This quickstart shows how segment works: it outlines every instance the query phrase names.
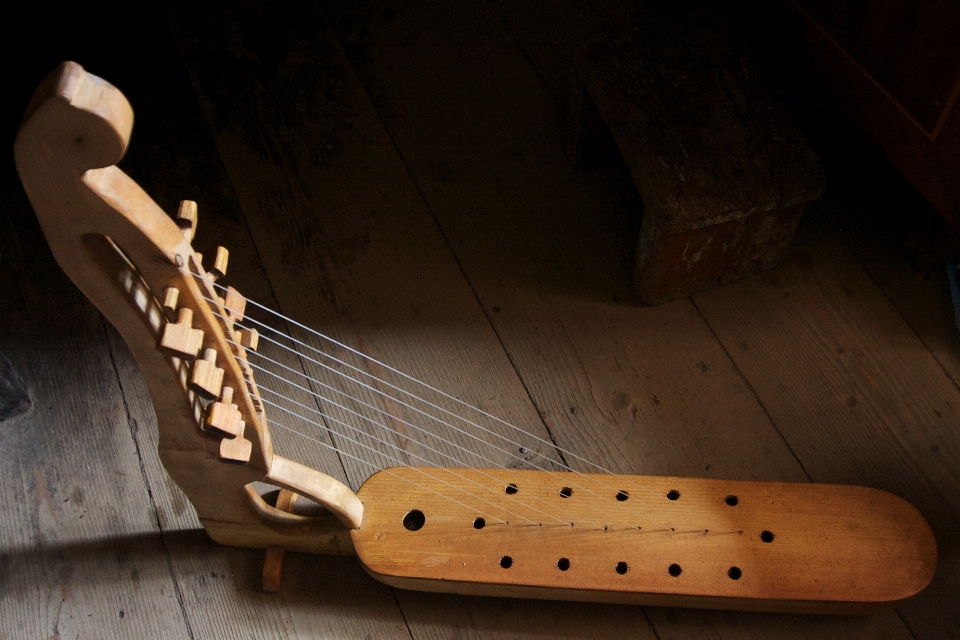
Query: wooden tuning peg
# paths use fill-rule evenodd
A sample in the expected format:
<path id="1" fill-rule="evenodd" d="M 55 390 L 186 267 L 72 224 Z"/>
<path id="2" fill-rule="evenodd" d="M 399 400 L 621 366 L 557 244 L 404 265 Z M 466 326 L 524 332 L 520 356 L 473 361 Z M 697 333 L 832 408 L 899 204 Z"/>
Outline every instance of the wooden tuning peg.
<path id="1" fill-rule="evenodd" d="M 223 369 L 216 366 L 217 351 L 213 349 L 206 349 L 202 358 L 196 360 L 191 371 L 190 386 L 193 390 L 212 399 L 220 396 L 224 373 Z"/>
<path id="2" fill-rule="evenodd" d="M 177 307 L 179 295 L 179 289 L 174 287 L 167 287 L 164 291 L 164 299 L 162 305 L 162 309 L 168 319 L 173 319 L 177 311 Z"/>
<path id="3" fill-rule="evenodd" d="M 243 320 L 246 306 L 246 300 L 237 290 L 232 287 L 228 287 L 223 298 L 223 305 L 227 313 L 229 319 L 234 322 L 239 322 Z"/>
<path id="4" fill-rule="evenodd" d="M 208 273 L 215 282 L 226 275 L 229 258 L 229 252 L 225 247 L 219 246 L 217 248 L 213 266 Z"/>
<path id="5" fill-rule="evenodd" d="M 242 436 L 242 421 L 241 414 L 233 400 L 233 388 L 229 386 L 223 386 L 220 400 L 214 402 L 209 406 L 204 424 L 206 430 L 220 436 L 233 438 Z"/>
<path id="6" fill-rule="evenodd" d="M 182 231 L 188 242 L 192 242 L 196 232 L 196 228 L 198 220 L 198 209 L 196 201 L 184 200 L 180 202 L 175 222 Z"/>
<path id="7" fill-rule="evenodd" d="M 244 464 L 249 462 L 252 452 L 252 442 L 243 437 L 243 432 L 246 424 L 241 419 L 240 424 L 240 435 L 234 438 L 225 438 L 220 441 L 219 458 L 221 462 L 240 464 Z"/>
<path id="8" fill-rule="evenodd" d="M 202 345 L 204 336 L 202 330 L 192 328 L 192 310 L 188 308 L 180 308 L 177 322 L 168 322 L 164 327 L 161 337 L 159 346 L 183 358 L 192 359 L 196 357 Z"/>
<path id="9" fill-rule="evenodd" d="M 237 343 L 239 344 L 244 348 L 252 351 L 256 351 L 259 343 L 259 335 L 256 329 L 248 329 L 244 328 L 237 331 Z"/>
<path id="10" fill-rule="evenodd" d="M 285 548 L 278 546 L 267 546 L 263 565 L 261 586 L 264 593 L 278 593 L 281 585 L 283 565 L 285 558 Z M 286 489 L 281 489 L 278 494 L 275 508 L 288 513 L 292 512 L 298 495 Z"/>

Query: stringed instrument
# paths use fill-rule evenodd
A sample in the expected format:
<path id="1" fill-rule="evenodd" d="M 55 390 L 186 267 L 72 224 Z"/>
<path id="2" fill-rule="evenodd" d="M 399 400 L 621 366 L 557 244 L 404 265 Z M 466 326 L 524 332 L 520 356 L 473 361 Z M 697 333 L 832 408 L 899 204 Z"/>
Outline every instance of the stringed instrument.
<path id="1" fill-rule="evenodd" d="M 257 377 L 269 368 L 257 359 L 269 326 L 248 320 L 248 302 L 235 289 L 218 284 L 227 271 L 228 251 L 220 247 L 208 268 L 191 244 L 197 222 L 197 204 L 185 200 L 172 218 L 115 165 L 126 152 L 134 111 L 118 89 L 69 61 L 47 76 L 30 102 L 14 147 L 18 172 L 58 264 L 122 334 L 140 366 L 155 408 L 159 429 L 159 455 L 164 467 L 193 505 L 210 538 L 225 545 L 267 550 L 263 588 L 277 590 L 285 551 L 356 556 L 369 574 L 391 586 L 429 591 L 549 599 L 773 611 L 855 612 L 897 603 L 920 592 L 933 577 L 938 552 L 926 520 L 905 500 L 883 491 L 855 486 L 751 482 L 555 471 L 548 463 L 534 470 L 399 465 L 377 471 L 356 491 L 326 474 L 273 453 L 268 416 L 290 410 L 260 389 Z M 445 421 L 464 420 L 449 409 L 429 403 Z M 323 506 L 324 510 L 298 514 L 296 500 Z M 337 419 L 315 410 L 328 426 Z M 441 394 L 453 406 L 465 405 L 448 394 Z"/>

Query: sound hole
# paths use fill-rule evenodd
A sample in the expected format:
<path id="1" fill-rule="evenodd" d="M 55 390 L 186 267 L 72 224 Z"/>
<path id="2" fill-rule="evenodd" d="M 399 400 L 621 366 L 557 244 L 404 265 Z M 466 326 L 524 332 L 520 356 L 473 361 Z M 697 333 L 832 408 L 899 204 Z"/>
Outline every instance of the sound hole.
<path id="1" fill-rule="evenodd" d="M 616 495 L 616 500 L 619 501 L 626 501 L 629 497 L 629 495 L 627 491 L 619 490 Z"/>
<path id="2" fill-rule="evenodd" d="M 480 529 L 484 528 L 485 524 L 485 519 L 481 517 L 477 517 L 479 518 L 476 518 L 473 524 L 474 528 L 479 530 Z"/>
<path id="3" fill-rule="evenodd" d="M 505 569 L 509 569 L 512 566 L 513 562 L 512 558 L 509 556 L 503 556 L 500 560 L 500 566 Z"/>
<path id="4" fill-rule="evenodd" d="M 770 543 L 774 540 L 775 536 L 772 532 L 768 530 L 764 530 L 760 536 L 761 540 L 766 543 Z"/>
<path id="5" fill-rule="evenodd" d="M 410 531 L 418 531 L 425 525 L 425 515 L 419 510 L 411 510 L 403 517 L 403 526 Z"/>
<path id="6" fill-rule="evenodd" d="M 728 495 L 725 499 L 725 503 L 730 506 L 736 506 L 738 503 L 738 497 L 735 495 Z"/>
<path id="7" fill-rule="evenodd" d="M 569 498 L 572 494 L 572 489 L 568 487 L 563 487 L 559 492 L 561 496 L 565 498 Z"/>
<path id="8" fill-rule="evenodd" d="M 629 567 L 627 563 L 623 561 L 618 562 L 615 569 L 618 574 L 622 575 L 626 574 L 629 569 Z"/>
<path id="9" fill-rule="evenodd" d="M 679 491 L 674 489 L 668 492 L 667 497 L 668 499 L 673 501 L 678 500 L 680 496 L 680 492 Z"/>
<path id="10" fill-rule="evenodd" d="M 738 580 L 742 577 L 742 572 L 739 567 L 733 566 L 728 571 L 728 576 L 733 580 Z"/>
<path id="11" fill-rule="evenodd" d="M 508 484 L 505 488 L 505 492 L 508 494 L 512 495 L 517 493 L 518 492 L 518 488 L 516 484 L 510 483 L 512 484 Z"/>
<path id="12" fill-rule="evenodd" d="M 567 571 L 570 567 L 570 563 L 569 559 L 565 558 L 560 558 L 557 563 L 557 567 L 562 571 Z"/>
<path id="13" fill-rule="evenodd" d="M 673 577 L 678 577 L 682 572 L 682 568 L 677 564 L 671 564 L 668 569 L 668 573 Z"/>

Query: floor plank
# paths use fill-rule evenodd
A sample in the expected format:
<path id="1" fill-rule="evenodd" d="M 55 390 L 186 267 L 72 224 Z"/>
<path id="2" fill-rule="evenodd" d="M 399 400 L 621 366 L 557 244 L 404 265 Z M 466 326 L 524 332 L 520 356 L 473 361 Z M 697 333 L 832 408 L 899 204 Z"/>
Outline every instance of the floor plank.
<path id="1" fill-rule="evenodd" d="M 708 326 L 689 301 L 643 309 L 631 297 L 629 279 L 637 224 L 603 174 L 577 175 L 565 165 L 559 143 L 560 109 L 508 34 L 485 8 L 430 6 L 402 8 L 369 5 L 363 18 L 347 7 L 338 19 L 340 34 L 365 86 L 487 312 L 537 408 L 561 446 L 624 472 L 673 473 L 702 476 L 805 480 L 805 475 Z M 879 630 L 897 638 L 911 635 L 893 612 L 853 622 L 827 618 L 795 618 L 649 610 L 658 637 L 770 634 L 786 637 L 873 635 Z"/>
<path id="2" fill-rule="evenodd" d="M 33 401 L 31 411 L 0 426 L 0 638 L 98 637 L 117 638 L 184 635 L 187 627 L 176 596 L 176 586 L 170 572 L 168 551 L 161 538 L 140 463 L 101 316 L 59 270 L 43 240 L 38 224 L 13 172 L 12 159 L 5 162 L 0 191 L 0 262 L 0 348 L 24 377 Z"/>
<path id="3" fill-rule="evenodd" d="M 940 568 L 931 589 L 899 609 L 919 637 L 946 637 L 959 631 L 945 604 L 955 596 L 958 580 L 956 554 L 960 460 L 954 425 L 960 423 L 960 391 L 854 257 L 830 232 L 830 225 L 818 229 L 817 206 L 813 206 L 786 262 L 773 273 L 720 290 L 694 296 L 697 304 L 814 480 L 823 482 L 863 484 L 889 490 L 912 501 L 930 521 L 940 546 Z"/>

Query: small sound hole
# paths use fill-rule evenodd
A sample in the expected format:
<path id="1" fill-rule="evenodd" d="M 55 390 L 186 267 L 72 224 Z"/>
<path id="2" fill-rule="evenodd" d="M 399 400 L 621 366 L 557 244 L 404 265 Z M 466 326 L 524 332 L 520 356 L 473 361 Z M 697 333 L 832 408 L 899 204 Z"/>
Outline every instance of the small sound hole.
<path id="1" fill-rule="evenodd" d="M 629 497 L 629 495 L 627 491 L 619 490 L 616 495 L 616 500 L 619 501 L 626 501 Z"/>
<path id="2" fill-rule="evenodd" d="M 569 498 L 572 494 L 572 489 L 568 487 L 563 487 L 559 492 L 562 498 Z"/>
<path id="3" fill-rule="evenodd" d="M 480 529 L 484 528 L 485 524 L 485 519 L 481 517 L 477 517 L 479 518 L 476 518 L 473 524 L 474 528 L 479 530 Z"/>
<path id="4" fill-rule="evenodd" d="M 728 576 L 733 580 L 739 580 L 742 576 L 742 572 L 739 567 L 733 566 L 728 571 Z"/>
<path id="5" fill-rule="evenodd" d="M 736 506 L 738 503 L 738 497 L 735 495 L 728 495 L 725 499 L 725 503 L 730 506 Z"/>
<path id="6" fill-rule="evenodd" d="M 569 559 L 565 558 L 558 559 L 557 565 L 558 569 L 562 571 L 567 571 L 570 567 L 570 563 Z"/>
<path id="7" fill-rule="evenodd" d="M 518 488 L 516 484 L 510 483 L 512 484 L 508 484 L 505 488 L 505 492 L 508 494 L 512 495 L 517 493 L 518 492 Z"/>
<path id="8" fill-rule="evenodd" d="M 411 510 L 403 517 L 403 526 L 410 531 L 418 531 L 425 525 L 425 515 L 419 510 Z"/>
<path id="9" fill-rule="evenodd" d="M 775 536 L 772 532 L 768 530 L 764 530 L 760 536 L 761 540 L 766 543 L 770 543 L 774 540 Z"/>
<path id="10" fill-rule="evenodd" d="M 623 561 L 618 562 L 615 569 L 618 574 L 622 575 L 626 574 L 629 569 L 629 567 L 627 563 Z"/>
<path id="11" fill-rule="evenodd" d="M 512 566 L 513 562 L 512 558 L 509 556 L 503 556 L 500 560 L 500 566 L 505 569 L 509 569 Z"/>
<path id="12" fill-rule="evenodd" d="M 668 573 L 673 577 L 679 577 L 682 572 L 682 568 L 677 564 L 671 564 L 668 569 Z"/>
<path id="13" fill-rule="evenodd" d="M 668 492 L 667 497 L 668 499 L 673 501 L 678 500 L 680 496 L 680 492 L 679 491 L 674 489 Z"/>

